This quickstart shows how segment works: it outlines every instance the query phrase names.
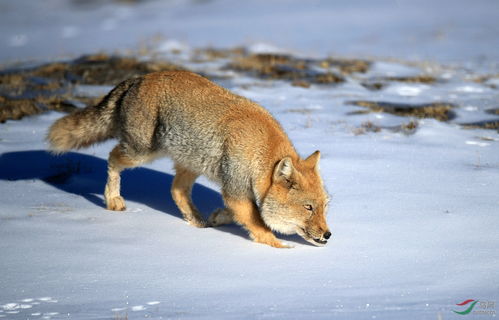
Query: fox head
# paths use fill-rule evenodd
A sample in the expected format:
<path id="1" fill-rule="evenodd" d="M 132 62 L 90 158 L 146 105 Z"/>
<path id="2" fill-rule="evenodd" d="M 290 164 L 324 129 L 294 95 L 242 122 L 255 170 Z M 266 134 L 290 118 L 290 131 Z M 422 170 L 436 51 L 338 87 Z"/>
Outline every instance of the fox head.
<path id="1" fill-rule="evenodd" d="M 326 220 L 327 209 L 329 198 L 324 189 L 318 166 L 320 152 L 316 151 L 305 160 L 300 159 L 294 162 L 290 157 L 283 158 L 275 165 L 271 185 L 261 205 L 261 215 L 266 225 L 275 231 L 285 234 L 298 234 L 307 241 L 317 246 L 324 246 L 331 235 Z"/>

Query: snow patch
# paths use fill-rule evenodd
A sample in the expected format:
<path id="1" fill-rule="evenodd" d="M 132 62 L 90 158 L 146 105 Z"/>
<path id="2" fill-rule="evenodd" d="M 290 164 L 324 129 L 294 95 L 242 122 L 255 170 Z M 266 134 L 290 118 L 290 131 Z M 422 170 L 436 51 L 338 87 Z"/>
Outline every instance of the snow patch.
<path id="1" fill-rule="evenodd" d="M 460 86 L 455 88 L 456 93 L 457 92 L 468 93 L 480 93 L 484 92 L 484 88 L 483 88 L 476 86 L 467 85 L 465 86 Z"/>
<path id="2" fill-rule="evenodd" d="M 281 48 L 271 44 L 262 42 L 259 42 L 251 44 L 247 47 L 248 52 L 249 52 L 253 54 L 289 54 L 291 50 L 287 49 Z"/>
<path id="3" fill-rule="evenodd" d="M 474 145 L 482 147 L 485 147 L 490 145 L 491 144 L 486 142 L 482 142 L 469 140 L 465 142 L 468 145 Z"/>
<path id="4" fill-rule="evenodd" d="M 121 307 L 123 308 L 112 308 L 111 311 L 114 312 L 119 312 L 127 310 L 126 306 L 125 308 Z"/>
<path id="5" fill-rule="evenodd" d="M 188 45 L 177 40 L 172 39 L 161 42 L 157 49 L 160 52 L 181 52 L 189 50 L 189 46 Z"/>
<path id="6" fill-rule="evenodd" d="M 393 88 L 393 91 L 397 93 L 402 96 L 417 96 L 421 94 L 425 88 L 426 87 L 420 86 L 405 86 L 401 85 Z"/>
<path id="7" fill-rule="evenodd" d="M 16 309 L 20 308 L 20 305 L 16 303 L 7 303 L 2 306 L 2 308 L 6 311 L 16 310 Z"/>
<path id="8" fill-rule="evenodd" d="M 135 312 L 142 311 L 146 310 L 146 307 L 142 305 L 139 305 L 131 307 L 131 310 Z"/>

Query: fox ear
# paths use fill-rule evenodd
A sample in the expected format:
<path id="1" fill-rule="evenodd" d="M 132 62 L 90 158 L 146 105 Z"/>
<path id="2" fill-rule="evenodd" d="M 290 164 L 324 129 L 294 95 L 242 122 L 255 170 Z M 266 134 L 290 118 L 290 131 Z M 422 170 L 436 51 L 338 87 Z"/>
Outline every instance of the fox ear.
<path id="1" fill-rule="evenodd" d="M 320 152 L 321 151 L 317 150 L 308 157 L 305 161 L 307 164 L 309 166 L 313 168 L 318 168 L 318 164 L 320 159 Z"/>
<path id="2" fill-rule="evenodd" d="M 274 171 L 273 178 L 275 182 L 282 182 L 289 183 L 289 182 L 294 171 L 295 170 L 293 166 L 292 161 L 290 157 L 285 157 L 276 164 Z"/>

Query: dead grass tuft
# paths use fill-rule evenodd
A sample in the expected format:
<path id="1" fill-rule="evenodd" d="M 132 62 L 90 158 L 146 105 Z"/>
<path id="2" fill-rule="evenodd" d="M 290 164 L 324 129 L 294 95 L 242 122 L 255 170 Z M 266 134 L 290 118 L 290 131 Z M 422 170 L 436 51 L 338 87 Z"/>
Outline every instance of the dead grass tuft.
<path id="1" fill-rule="evenodd" d="M 485 120 L 487 121 L 482 121 L 470 123 L 466 123 L 460 125 L 466 129 L 485 129 L 498 130 L 499 132 L 499 120 Z"/>
<path id="2" fill-rule="evenodd" d="M 484 112 L 495 115 L 499 115 L 499 108 L 495 108 L 493 109 L 484 110 L 486 111 Z"/>
<path id="3" fill-rule="evenodd" d="M 200 61 L 208 60 L 206 61 L 212 61 L 220 59 L 225 59 L 243 56 L 247 54 L 246 49 L 242 47 L 235 47 L 237 48 L 227 49 L 210 48 L 202 49 L 198 49 L 194 52 L 197 57 L 201 56 L 205 59 Z"/>
<path id="4" fill-rule="evenodd" d="M 134 77 L 143 75 L 152 72 L 174 70 L 181 70 L 185 69 L 177 65 L 162 61 L 141 61 L 132 57 L 109 56 L 102 54 L 97 55 L 83 56 L 67 66 L 66 72 L 71 76 L 69 80 L 77 83 L 97 85 L 115 85 L 127 79 Z"/>
<path id="5" fill-rule="evenodd" d="M 340 83 L 344 81 L 344 78 L 330 71 L 324 72 L 313 70 L 312 66 L 314 61 L 310 60 L 295 58 L 288 55 L 276 54 L 254 54 L 234 59 L 226 68 L 248 73 L 251 75 L 266 79 L 275 79 L 291 81 L 293 85 L 298 85 L 304 87 L 308 87 L 311 83 L 322 84 Z"/>
<path id="6" fill-rule="evenodd" d="M 379 80 L 390 81 L 398 82 L 415 83 L 420 83 L 431 84 L 437 82 L 437 78 L 434 77 L 429 75 L 417 75 L 419 76 L 398 77 L 393 76 L 391 77 L 384 77 L 378 78 Z"/>
<path id="7" fill-rule="evenodd" d="M 3 123 L 7 120 L 17 120 L 22 118 L 26 116 L 38 114 L 43 112 L 43 109 L 36 105 L 35 101 L 29 99 L 11 100 L 2 97 L 0 100 L 0 123 Z"/>
<path id="8" fill-rule="evenodd" d="M 292 85 L 297 87 L 310 88 L 311 84 L 308 82 L 304 80 L 296 80 L 292 82 Z"/>
<path id="9" fill-rule="evenodd" d="M 361 85 L 367 89 L 373 91 L 377 91 L 381 90 L 385 88 L 387 84 L 382 82 L 374 81 L 365 81 L 367 82 L 362 82 Z"/>
<path id="10" fill-rule="evenodd" d="M 456 107 L 454 104 L 441 102 L 422 104 L 417 104 L 397 103 L 387 102 L 365 101 L 360 100 L 358 101 L 349 101 L 347 104 L 368 108 L 373 112 L 383 112 L 401 116 L 409 116 L 419 118 L 433 118 L 442 121 L 447 121 L 456 117 L 452 109 Z"/>
<path id="11" fill-rule="evenodd" d="M 51 110 L 69 113 L 77 109 L 76 102 L 80 102 L 86 105 L 94 105 L 99 102 L 100 98 L 92 98 L 80 97 L 74 98 L 74 101 L 69 100 L 64 97 L 52 96 L 40 96 L 30 99 L 13 99 L 1 96 L 0 97 L 0 123 L 3 123 L 8 120 L 18 120 L 23 118 L 23 117 L 35 115 Z"/>
<path id="12" fill-rule="evenodd" d="M 352 132 L 356 135 L 368 134 L 366 133 L 372 132 L 376 133 L 380 132 L 384 129 L 392 131 L 392 132 L 401 133 L 405 135 L 411 135 L 415 133 L 419 126 L 419 122 L 410 120 L 408 123 L 406 123 L 396 126 L 380 126 L 370 121 L 363 122 L 358 128 L 354 128 Z"/>
<path id="13" fill-rule="evenodd" d="M 322 60 L 319 64 L 321 67 L 326 68 L 334 67 L 338 68 L 343 75 L 348 75 L 354 73 L 366 73 L 370 68 L 372 63 L 370 61 L 358 59 L 352 59 L 332 58 Z"/>

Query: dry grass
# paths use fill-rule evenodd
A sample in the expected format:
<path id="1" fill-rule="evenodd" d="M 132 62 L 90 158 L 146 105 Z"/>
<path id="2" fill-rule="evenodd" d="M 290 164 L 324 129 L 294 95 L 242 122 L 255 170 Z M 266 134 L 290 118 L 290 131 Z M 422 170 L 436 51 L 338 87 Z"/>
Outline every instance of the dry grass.
<path id="1" fill-rule="evenodd" d="M 26 116 L 38 114 L 43 112 L 44 110 L 38 106 L 37 106 L 35 101 L 29 99 L 11 100 L 0 96 L 0 123 L 3 123 L 7 120 L 17 120 L 22 118 Z"/>
<path id="2" fill-rule="evenodd" d="M 0 85 L 6 89 L 25 88 L 44 90 L 54 90 L 63 87 L 69 83 L 76 84 L 107 85 L 115 85 L 129 78 L 145 74 L 156 71 L 173 70 L 183 70 L 180 66 L 161 61 L 152 62 L 150 61 L 141 61 L 132 57 L 124 57 L 110 56 L 103 54 L 89 55 L 83 56 L 73 61 L 64 63 L 60 62 L 46 64 L 35 68 L 27 69 L 11 70 L 6 72 L 0 73 Z"/>
<path id="3" fill-rule="evenodd" d="M 81 57 L 72 61 L 50 63 L 35 68 L 0 71 L 0 123 L 12 119 L 20 119 L 26 116 L 39 114 L 51 109 L 71 113 L 79 104 L 92 105 L 97 103 L 100 98 L 76 97 L 70 88 L 74 85 L 115 85 L 126 79 L 156 71 L 179 70 L 184 68 L 165 61 L 142 61 L 133 57 L 112 56 L 101 53 Z M 249 54 L 246 49 L 238 47 L 231 49 L 222 49 L 208 48 L 196 50 L 194 59 L 199 59 L 203 61 L 222 60 L 229 61 L 225 68 L 263 79 L 275 79 L 287 81 L 294 86 L 308 88 L 313 84 L 324 85 L 341 83 L 353 73 L 366 73 L 373 63 L 367 60 L 338 58 L 316 59 L 305 59 L 285 54 Z M 449 121 L 455 117 L 453 110 L 456 106 L 450 103 L 442 102 L 422 104 L 395 103 L 380 101 L 369 101 L 359 100 L 346 103 L 366 108 L 348 114 L 363 114 L 373 112 L 384 112 L 400 116 L 420 118 L 432 118 L 442 121 Z M 430 75 L 423 74 L 409 77 L 384 77 L 362 80 L 361 85 L 370 90 L 381 90 L 391 83 L 396 82 L 419 83 L 432 84 L 440 80 Z M 497 129 L 499 120 L 462 124 L 467 128 L 476 128 Z M 365 132 L 378 132 L 382 129 L 391 129 L 378 127 L 366 121 L 358 130 Z M 417 122 L 409 122 L 406 127 L 402 126 L 397 130 L 410 133 L 417 130 Z M 476 82 L 485 82 L 498 75 L 490 75 L 475 79 Z M 489 114 L 499 115 L 499 108 L 485 110 Z M 308 110 L 297 109 L 288 111 L 308 113 Z"/>
<path id="4" fill-rule="evenodd" d="M 8 120 L 18 120 L 23 118 L 23 117 L 35 115 L 51 110 L 69 113 L 77 109 L 76 101 L 82 103 L 88 106 L 97 104 L 101 98 L 74 97 L 70 100 L 63 96 L 59 97 L 54 95 L 55 96 L 41 96 L 30 99 L 11 99 L 1 96 L 0 97 L 0 123 L 3 123 Z"/>
<path id="5" fill-rule="evenodd" d="M 238 47 L 230 49 L 225 49 L 209 48 L 199 49 L 195 50 L 196 62 L 214 61 L 220 59 L 233 59 L 239 57 L 245 56 L 247 53 L 245 48 L 241 47 Z"/>
<path id="6" fill-rule="evenodd" d="M 477 83 L 484 83 L 490 80 L 490 79 L 499 78 L 499 74 L 489 74 L 487 75 L 483 75 L 475 77 L 471 79 L 470 80 Z"/>
<path id="7" fill-rule="evenodd" d="M 374 81 L 367 81 L 360 84 L 368 90 L 377 91 L 381 90 L 385 88 L 387 84 L 382 82 Z"/>
<path id="8" fill-rule="evenodd" d="M 485 129 L 498 130 L 499 132 L 499 120 L 488 120 L 486 121 L 482 121 L 470 123 L 467 123 L 461 124 L 463 128 L 468 129 Z"/>
<path id="9" fill-rule="evenodd" d="M 298 87 L 306 88 L 310 88 L 311 84 L 308 82 L 304 80 L 296 80 L 292 82 L 292 85 Z"/>
<path id="10" fill-rule="evenodd" d="M 362 123 L 359 127 L 353 129 L 353 133 L 356 135 L 366 134 L 370 132 L 378 133 L 385 129 L 393 132 L 400 133 L 407 135 L 411 135 L 415 133 L 419 126 L 419 122 L 410 120 L 408 123 L 404 123 L 398 126 L 394 126 L 390 127 L 382 126 L 377 125 L 371 121 L 367 121 Z"/>
<path id="11" fill-rule="evenodd" d="M 292 85 L 308 88 L 312 83 L 321 84 L 331 84 L 343 82 L 344 78 L 337 74 L 330 71 L 320 72 L 313 70 L 312 66 L 317 61 L 295 58 L 288 55 L 276 54 L 252 54 L 234 59 L 226 68 L 248 73 L 249 75 L 267 79 L 275 79 L 291 81 Z"/>
<path id="12" fill-rule="evenodd" d="M 127 79 L 138 76 L 157 71 L 178 70 L 184 70 L 180 66 L 166 62 L 160 61 L 153 62 L 149 61 L 141 61 L 132 57 L 123 57 L 109 56 L 102 54 L 97 55 L 83 56 L 72 63 L 68 65 L 66 72 L 73 75 L 73 81 L 84 84 L 105 85 L 115 85 Z"/>
<path id="13" fill-rule="evenodd" d="M 372 112 L 383 112 L 401 116 L 407 116 L 419 118 L 433 118 L 442 121 L 447 121 L 453 119 L 455 115 L 452 109 L 456 107 L 454 104 L 442 102 L 423 104 L 417 104 L 395 103 L 387 102 L 365 101 L 360 100 L 358 101 L 354 101 L 346 102 L 349 104 L 367 108 Z"/>
<path id="14" fill-rule="evenodd" d="M 384 77 L 378 78 L 379 80 L 390 81 L 398 82 L 415 83 L 420 83 L 431 84 L 437 82 L 437 78 L 434 77 L 430 75 L 417 75 L 419 76 L 401 77 Z"/>
<path id="15" fill-rule="evenodd" d="M 377 91 L 384 89 L 391 82 L 419 83 L 430 84 L 436 83 L 437 81 L 441 81 L 433 76 L 427 75 L 417 75 L 419 76 L 403 77 L 377 77 L 365 80 L 360 84 L 368 90 Z"/>
<path id="16" fill-rule="evenodd" d="M 361 124 L 360 127 L 356 128 L 353 129 L 353 133 L 356 135 L 361 135 L 365 134 L 369 132 L 373 132 L 377 133 L 382 131 L 382 127 L 379 126 L 370 121 L 366 121 Z"/>
<path id="17" fill-rule="evenodd" d="M 499 108 L 493 108 L 495 109 L 490 109 L 486 110 L 487 113 L 495 115 L 499 115 Z"/>
<path id="18" fill-rule="evenodd" d="M 370 69 L 372 62 L 366 60 L 354 59 L 334 58 L 330 58 L 320 62 L 319 65 L 324 68 L 338 68 L 340 72 L 344 75 L 348 75 L 354 73 L 366 73 Z"/>
<path id="19" fill-rule="evenodd" d="M 105 54 L 86 55 L 70 62 L 59 62 L 46 64 L 35 68 L 4 71 L 0 75 L 0 88 L 9 95 L 0 96 L 0 123 L 9 120 L 17 120 L 27 116 L 39 114 L 49 110 L 55 110 L 69 113 L 77 108 L 73 101 L 77 101 L 88 105 L 97 103 L 100 98 L 74 97 L 69 86 L 76 84 L 105 85 L 115 85 L 127 79 L 156 71 L 169 70 L 178 70 L 183 68 L 176 65 L 160 61 L 153 62 L 147 61 L 140 61 L 136 58 L 109 56 Z"/>

